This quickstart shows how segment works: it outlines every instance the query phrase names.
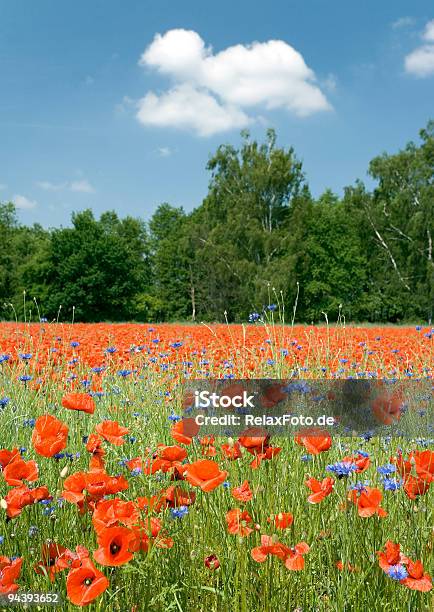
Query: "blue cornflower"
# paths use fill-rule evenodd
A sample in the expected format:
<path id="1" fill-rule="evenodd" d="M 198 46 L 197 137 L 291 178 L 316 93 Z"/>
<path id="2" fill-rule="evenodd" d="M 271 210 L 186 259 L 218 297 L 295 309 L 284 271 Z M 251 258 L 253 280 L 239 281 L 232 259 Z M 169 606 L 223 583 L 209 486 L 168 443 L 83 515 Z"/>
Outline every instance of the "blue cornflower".
<path id="1" fill-rule="evenodd" d="M 177 519 L 182 519 L 184 516 L 188 514 L 188 507 L 184 505 L 177 508 L 173 508 L 170 510 L 171 516 L 174 519 L 179 518 Z"/>
<path id="2" fill-rule="evenodd" d="M 180 421 L 182 417 L 173 413 L 168 416 L 168 420 L 169 420 L 176 423 L 176 422 Z"/>
<path id="3" fill-rule="evenodd" d="M 112 347 L 108 347 L 106 350 L 107 353 L 112 354 L 116 352 L 118 348 L 110 346 Z"/>
<path id="4" fill-rule="evenodd" d="M 396 466 L 392 464 L 389 463 L 384 465 L 377 468 L 378 473 L 379 473 L 384 476 L 387 476 L 395 472 L 396 472 Z"/>
<path id="5" fill-rule="evenodd" d="M 25 383 L 33 379 L 31 375 L 23 375 L 19 377 L 19 379 L 20 381 Z"/>
<path id="6" fill-rule="evenodd" d="M 392 579 L 399 581 L 404 579 L 407 578 L 408 574 L 406 568 L 401 564 L 397 564 L 390 567 L 387 573 Z"/>
<path id="7" fill-rule="evenodd" d="M 32 358 L 32 354 L 30 353 L 19 353 L 19 355 L 20 359 L 25 360 L 30 360 Z"/>
<path id="8" fill-rule="evenodd" d="M 269 304 L 267 308 L 268 308 L 268 310 L 273 312 L 273 310 L 274 312 L 277 308 L 276 304 Z"/>
<path id="9" fill-rule="evenodd" d="M 138 475 L 142 474 L 142 469 L 140 467 L 136 467 L 131 470 L 131 474 L 133 477 L 140 476 Z"/>
<path id="10" fill-rule="evenodd" d="M 3 397 L 5 398 L 0 398 L 0 407 L 3 408 L 9 403 L 10 399 L 9 397 Z"/>
<path id="11" fill-rule="evenodd" d="M 77 341 L 72 341 L 70 344 L 71 347 L 75 348 L 79 346 L 81 344 Z"/>
<path id="12" fill-rule="evenodd" d="M 334 473 L 338 478 L 347 477 L 351 473 L 357 470 L 357 465 L 351 462 L 345 461 L 335 463 L 337 464 L 326 465 L 326 470 Z"/>
<path id="13" fill-rule="evenodd" d="M 384 478 L 382 481 L 383 486 L 385 490 L 394 491 L 399 490 L 402 486 L 403 482 L 402 480 L 398 480 L 395 478 Z"/>
<path id="14" fill-rule="evenodd" d="M 250 313 L 248 317 L 249 322 L 251 322 L 251 323 L 259 321 L 261 317 L 259 313 L 255 312 L 251 313 Z"/>

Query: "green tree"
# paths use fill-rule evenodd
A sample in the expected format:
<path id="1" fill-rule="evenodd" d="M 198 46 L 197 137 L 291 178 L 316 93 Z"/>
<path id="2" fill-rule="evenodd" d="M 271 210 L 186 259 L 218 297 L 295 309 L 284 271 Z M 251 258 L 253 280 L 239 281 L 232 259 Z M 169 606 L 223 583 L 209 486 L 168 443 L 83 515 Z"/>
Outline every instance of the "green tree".
<path id="1" fill-rule="evenodd" d="M 130 217 L 120 220 L 114 212 L 103 213 L 98 222 L 89 209 L 72 215 L 72 227 L 53 230 L 48 257 L 48 270 L 47 279 L 50 286 L 50 294 L 47 300 L 46 307 L 50 316 L 54 316 L 61 304 L 64 313 L 71 315 L 74 307 L 76 318 L 83 321 L 114 320 L 127 320 L 135 316 L 135 296 L 149 284 L 148 242 L 144 222 Z"/>

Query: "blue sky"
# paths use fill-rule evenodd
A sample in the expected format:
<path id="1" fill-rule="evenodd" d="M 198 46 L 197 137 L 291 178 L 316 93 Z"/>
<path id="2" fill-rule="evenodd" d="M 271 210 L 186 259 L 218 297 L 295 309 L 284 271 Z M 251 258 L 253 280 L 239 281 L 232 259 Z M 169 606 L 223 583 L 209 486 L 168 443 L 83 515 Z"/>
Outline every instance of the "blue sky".
<path id="1" fill-rule="evenodd" d="M 416 136 L 434 112 L 434 10 L 431 1 L 404 2 L 297 0 L 199 2 L 195 0 L 149 2 L 145 0 L 48 1 L 0 0 L 0 201 L 15 200 L 21 221 L 49 226 L 69 225 L 72 211 L 92 207 L 97 215 L 107 209 L 148 219 L 159 203 L 166 201 L 191 211 L 205 196 L 209 179 L 205 163 L 220 143 L 240 143 L 239 129 L 247 126 L 254 137 L 262 138 L 268 126 L 276 129 L 280 146 L 293 146 L 302 162 L 314 195 L 329 187 L 341 194 L 343 187 L 365 177 L 369 159 L 384 151 L 394 152 Z"/>

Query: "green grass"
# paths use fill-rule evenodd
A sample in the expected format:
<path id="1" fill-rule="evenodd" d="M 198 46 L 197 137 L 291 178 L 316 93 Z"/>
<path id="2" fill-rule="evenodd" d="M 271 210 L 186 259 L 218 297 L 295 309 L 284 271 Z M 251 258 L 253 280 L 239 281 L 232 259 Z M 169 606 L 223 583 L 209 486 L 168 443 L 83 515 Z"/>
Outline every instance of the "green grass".
<path id="1" fill-rule="evenodd" d="M 433 569 L 433 548 L 434 490 L 412 502 L 402 491 L 383 493 L 383 507 L 389 513 L 387 518 L 360 518 L 353 504 L 342 510 L 351 482 L 369 480 L 372 486 L 381 486 L 376 467 L 388 462 L 398 447 L 410 450 L 417 446 L 413 442 L 395 439 L 388 444 L 377 438 L 367 442 L 351 438 L 334 441 L 332 449 L 304 463 L 301 458 L 306 452 L 291 439 L 272 440 L 273 445 L 282 446 L 282 452 L 271 461 L 264 461 L 256 471 L 249 467 L 252 456 L 245 452 L 241 460 L 233 462 L 217 457 L 220 466 L 229 472 L 227 479 L 233 488 L 247 479 L 254 493 L 253 501 L 242 504 L 232 498 L 230 488 L 220 487 L 209 494 L 197 490 L 196 502 L 183 519 L 172 519 L 167 509 L 162 515 L 164 529 L 175 539 L 173 548 L 166 550 L 153 548 L 147 553 L 137 553 L 130 564 L 116 568 L 101 568 L 110 580 L 110 588 L 90 606 L 89 610 L 138 611 L 220 612 L 361 611 L 432 611 L 432 596 L 411 591 L 388 577 L 378 566 L 376 555 L 388 539 L 401 543 L 403 553 L 414 559 L 422 559 L 427 572 Z M 97 410 L 93 416 L 63 409 L 60 405 L 61 393 L 54 382 L 46 384 L 43 391 L 31 391 L 5 368 L 1 382 L 2 393 L 12 399 L 0 415 L 0 448 L 26 447 L 25 458 L 38 460 L 40 475 L 37 484 L 46 484 L 56 500 L 61 494 L 63 483 L 60 473 L 67 464 L 69 473 L 88 469 L 89 456 L 82 441 L 103 418 L 111 418 L 130 428 L 130 433 L 136 440 L 117 447 L 105 444 L 107 473 L 129 476 L 129 489 L 118 496 L 123 499 L 154 495 L 171 482 L 166 475 L 130 477 L 128 469 L 120 464 L 123 459 L 143 455 L 159 443 L 173 444 L 168 416 L 172 410 L 180 414 L 181 387 L 176 385 L 169 402 L 163 394 L 174 383 L 168 378 L 145 370 L 144 377 L 119 382 L 119 378 L 107 373 L 104 382 L 105 396 L 97 401 Z M 18 581 L 23 590 L 59 591 L 65 599 L 64 610 L 77 610 L 66 601 L 65 572 L 59 573 L 53 586 L 46 578 L 35 573 L 33 567 L 40 558 L 40 546 L 49 539 L 72 549 L 81 543 L 92 551 L 97 547 L 90 514 L 80 515 L 74 505 L 66 502 L 49 516 L 44 516 L 41 503 L 25 508 L 18 518 L 7 522 L 5 510 L 0 510 L 0 533 L 4 538 L 0 555 L 24 557 L 22 573 Z M 266 518 L 280 512 L 292 512 L 295 521 L 288 530 L 276 532 L 280 541 L 291 546 L 303 540 L 311 546 L 303 572 L 290 572 L 275 556 L 260 565 L 251 558 L 249 551 L 260 543 L 260 533 L 274 534 L 274 529 Z M 68 453 L 81 453 L 74 461 L 49 459 L 37 456 L 31 446 L 31 428 L 22 425 L 25 421 L 47 413 L 53 413 L 69 425 Z M 366 472 L 338 480 L 333 494 L 317 505 L 307 504 L 308 490 L 304 483 L 307 474 L 323 479 L 326 466 L 360 448 L 370 453 L 373 465 Z M 261 529 L 246 538 L 229 535 L 225 521 L 225 512 L 234 507 L 245 507 Z M 204 557 L 217 554 L 221 567 L 212 572 L 204 566 Z M 188 448 L 188 462 L 202 458 L 200 444 L 194 444 Z M 357 567 L 356 572 L 339 572 L 334 565 L 338 559 Z M 0 496 L 4 497 L 8 489 L 3 479 L 0 483 Z M 37 533 L 31 537 L 28 530 L 37 526 Z"/>

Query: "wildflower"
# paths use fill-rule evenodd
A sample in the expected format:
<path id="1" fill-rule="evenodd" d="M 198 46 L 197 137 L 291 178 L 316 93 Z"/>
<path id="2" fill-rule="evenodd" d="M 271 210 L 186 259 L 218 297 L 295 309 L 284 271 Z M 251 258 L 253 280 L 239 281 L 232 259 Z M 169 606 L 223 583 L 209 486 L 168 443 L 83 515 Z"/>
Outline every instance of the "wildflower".
<path id="1" fill-rule="evenodd" d="M 312 504 L 320 503 L 326 497 L 332 493 L 335 482 L 333 478 L 327 477 L 322 480 L 321 482 L 314 478 L 309 478 L 305 483 L 308 488 L 313 492 L 308 498 L 308 502 Z"/>
<path id="2" fill-rule="evenodd" d="M 71 569 L 67 577 L 66 584 L 68 597 L 73 604 L 80 606 L 84 606 L 92 602 L 108 588 L 109 582 L 102 572 L 96 569 L 92 562 L 89 558 L 82 559 L 81 566 Z"/>
<path id="3" fill-rule="evenodd" d="M 253 497 L 253 494 L 250 488 L 248 481 L 244 479 L 244 482 L 240 486 L 233 489 L 231 493 L 233 498 L 239 501 L 244 502 L 250 501 Z"/>
<path id="4" fill-rule="evenodd" d="M 70 393 L 63 396 L 62 401 L 62 406 L 69 409 L 74 410 L 81 411 L 89 414 L 93 414 L 95 410 L 95 403 L 92 397 L 85 393 Z"/>
<path id="5" fill-rule="evenodd" d="M 32 443 L 34 448 L 37 453 L 45 457 L 51 457 L 65 448 L 66 446 L 68 434 L 68 428 L 66 424 L 51 415 L 45 415 L 37 418 L 32 436 Z"/>
<path id="6" fill-rule="evenodd" d="M 188 465 L 185 474 L 186 479 L 194 486 L 199 487 L 205 492 L 211 491 L 224 482 L 227 476 L 228 472 L 220 469 L 217 463 L 211 460 L 203 459 L 205 460 L 200 460 Z"/>
<path id="7" fill-rule="evenodd" d="M 229 533 L 243 537 L 250 535 L 254 530 L 249 526 L 253 524 L 252 518 L 247 511 L 243 511 L 237 508 L 227 512 L 225 517 L 228 528 Z"/>
<path id="8" fill-rule="evenodd" d="M 220 566 L 220 562 L 218 558 L 215 554 L 214 554 L 207 556 L 204 560 L 204 566 L 211 570 L 215 570 L 219 568 Z"/>

